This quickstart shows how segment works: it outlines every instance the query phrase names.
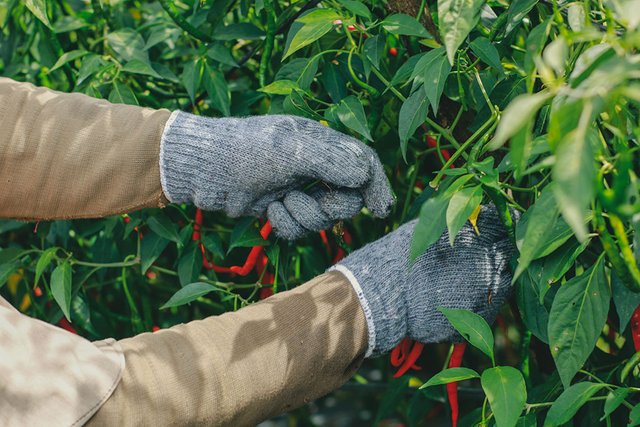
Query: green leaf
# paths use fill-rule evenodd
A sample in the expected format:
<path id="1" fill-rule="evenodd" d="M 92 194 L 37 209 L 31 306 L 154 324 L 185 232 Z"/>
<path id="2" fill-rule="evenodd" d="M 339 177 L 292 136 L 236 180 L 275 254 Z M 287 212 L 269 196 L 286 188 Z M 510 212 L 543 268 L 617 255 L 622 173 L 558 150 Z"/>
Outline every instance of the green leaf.
<path id="1" fill-rule="evenodd" d="M 214 32 L 212 38 L 216 40 L 226 41 L 229 40 L 254 40 L 262 38 L 265 36 L 265 32 L 253 24 L 249 23 L 234 23 L 226 26 L 222 25 L 218 26 Z"/>
<path id="2" fill-rule="evenodd" d="M 354 96 L 349 96 L 341 100 L 336 109 L 336 113 L 340 121 L 348 128 L 356 132 L 371 141 L 373 140 L 368 127 L 364 109 L 359 99 Z"/>
<path id="3" fill-rule="evenodd" d="M 54 270 L 51 275 L 50 285 L 52 294 L 55 300 L 60 307 L 67 320 L 71 322 L 70 314 L 72 279 L 72 274 L 71 265 L 66 261 L 54 268 Z"/>
<path id="4" fill-rule="evenodd" d="M 171 221 L 167 216 L 162 213 L 159 213 L 147 219 L 147 224 L 151 230 L 159 236 L 165 239 L 178 243 L 180 242 L 180 237 L 178 233 L 177 227 Z"/>
<path id="5" fill-rule="evenodd" d="M 603 415 L 599 421 L 602 421 L 608 416 L 616 410 L 624 401 L 627 396 L 631 391 L 630 389 L 626 388 L 619 388 L 609 392 L 605 401 L 604 407 L 604 411 Z"/>
<path id="6" fill-rule="evenodd" d="M 112 103 L 116 103 L 134 105 L 138 105 L 137 99 L 133 91 L 126 85 L 118 81 L 114 81 L 111 88 L 108 99 Z"/>
<path id="7" fill-rule="evenodd" d="M 523 18 L 527 15 L 532 8 L 537 4 L 539 0 L 514 0 L 509 6 L 507 13 L 507 23 L 505 31 L 508 34 L 515 28 L 522 23 Z"/>
<path id="8" fill-rule="evenodd" d="M 509 366 L 500 366 L 487 369 L 482 373 L 481 382 L 482 387 L 488 399 L 498 427 L 512 427 L 516 425 L 526 403 L 527 393 L 525 382 L 521 372 L 514 368 Z"/>
<path id="9" fill-rule="evenodd" d="M 255 225 L 255 218 L 245 218 L 238 222 L 231 233 L 230 241 L 228 253 L 235 248 L 242 247 L 265 246 L 269 244 L 268 240 L 263 239 Z"/>
<path id="10" fill-rule="evenodd" d="M 180 306 L 191 302 L 202 296 L 219 289 L 209 284 L 200 282 L 195 283 L 190 283 L 179 290 L 163 305 L 159 308 L 163 309 Z"/>
<path id="11" fill-rule="evenodd" d="M 488 39 L 484 37 L 479 37 L 470 42 L 470 47 L 476 56 L 488 65 L 500 72 L 504 72 L 499 53 L 493 43 Z"/>
<path id="12" fill-rule="evenodd" d="M 221 240 L 217 233 L 208 233 L 202 237 L 202 242 L 207 250 L 215 256 L 220 258 L 224 258 L 225 254 Z"/>
<path id="13" fill-rule="evenodd" d="M 262 88 L 258 89 L 260 91 L 268 94 L 283 95 L 289 95 L 292 90 L 296 89 L 301 90 L 297 82 L 290 80 L 278 80 Z"/>
<path id="14" fill-rule="evenodd" d="M 566 388 L 562 394 L 558 397 L 549 410 L 543 426 L 548 427 L 560 426 L 570 421 L 582 406 L 596 393 L 606 386 L 606 384 L 600 383 L 585 382 L 578 383 Z"/>
<path id="15" fill-rule="evenodd" d="M 487 150 L 495 150 L 499 148 L 519 131 L 527 126 L 535 117 L 538 111 L 553 95 L 547 91 L 543 91 L 532 94 L 522 94 L 512 100 L 503 112 L 495 134 L 492 140 L 487 146 Z"/>
<path id="16" fill-rule="evenodd" d="M 611 285 L 614 304 L 619 318 L 619 327 L 620 333 L 623 333 L 627 326 L 635 310 L 640 304 L 640 293 L 637 293 L 630 290 L 624 285 L 615 272 L 612 272 L 611 277 Z"/>
<path id="17" fill-rule="evenodd" d="M 604 270 L 604 257 L 600 257 L 596 264 L 580 275 L 568 281 L 560 287 L 555 297 L 550 313 L 548 331 L 551 353 L 556 363 L 563 384 L 567 387 L 576 373 L 583 365 L 592 351 L 606 321 L 611 296 Z"/>
<path id="18" fill-rule="evenodd" d="M 202 269 L 203 261 L 203 257 L 198 242 L 193 241 L 188 244 L 179 260 L 177 269 L 179 280 L 182 286 L 184 286 L 195 281 L 199 276 Z"/>
<path id="19" fill-rule="evenodd" d="M 35 279 L 33 283 L 37 285 L 41 276 L 44 271 L 55 257 L 56 253 L 58 249 L 57 247 L 53 247 L 44 251 L 38 260 L 36 264 Z"/>
<path id="20" fill-rule="evenodd" d="M 446 212 L 450 198 L 445 197 L 441 194 L 437 194 L 426 201 L 422 206 L 419 216 L 419 220 L 415 226 L 411 244 L 411 261 L 413 261 L 422 254 L 433 244 L 440 238 L 446 227 Z"/>
<path id="21" fill-rule="evenodd" d="M 533 206 L 527 210 L 516 227 L 516 243 L 520 252 L 518 261 L 518 265 L 515 271 L 513 280 L 514 282 L 536 257 L 539 251 L 543 249 L 550 231 L 552 230 L 558 220 L 559 211 L 552 193 L 553 184 L 549 184 L 542 192 L 540 197 Z"/>
<path id="22" fill-rule="evenodd" d="M 141 270 L 143 274 L 147 271 L 164 250 L 170 241 L 152 232 L 151 233 L 147 233 L 141 241 Z"/>
<path id="23" fill-rule="evenodd" d="M 80 49 L 64 53 L 57 61 L 54 65 L 48 72 L 52 72 L 58 69 L 64 65 L 88 54 L 90 52 Z"/>
<path id="24" fill-rule="evenodd" d="M 426 120 L 428 105 L 428 99 L 425 90 L 421 87 L 407 98 L 405 102 L 401 106 L 398 120 L 399 124 L 398 132 L 400 139 L 400 146 L 403 157 L 406 162 L 406 157 L 408 141 L 412 136 L 417 128 Z"/>
<path id="25" fill-rule="evenodd" d="M 535 274 L 531 269 L 535 266 L 535 262 L 521 275 L 516 284 L 516 299 L 521 316 L 524 323 L 527 327 L 538 339 L 547 344 L 549 343 L 548 334 L 548 326 L 549 310 L 544 302 L 545 298 L 540 289 L 542 287 L 540 282 L 536 280 Z M 553 294 L 553 289 L 557 289 L 557 287 L 549 289 L 551 290 L 545 294 Z"/>
<path id="26" fill-rule="evenodd" d="M 155 71 L 149 62 L 138 59 L 132 59 L 123 66 L 122 71 L 130 73 L 137 74 L 145 75 L 157 78 L 162 78 L 162 76 Z"/>
<path id="27" fill-rule="evenodd" d="M 222 64 L 227 65 L 233 67 L 238 67 L 237 63 L 233 57 L 229 49 L 224 44 L 220 43 L 213 43 L 207 51 L 207 56 L 212 59 Z"/>
<path id="28" fill-rule="evenodd" d="M 381 23 L 384 29 L 393 34 L 402 35 L 415 36 L 425 38 L 432 38 L 432 37 L 423 25 L 418 22 L 414 17 L 402 13 L 398 14 L 394 14 L 387 17 Z"/>
<path id="29" fill-rule="evenodd" d="M 25 5 L 36 18 L 37 18 L 49 28 L 52 29 L 51 24 L 47 15 L 47 0 L 24 0 Z"/>
<path id="30" fill-rule="evenodd" d="M 141 35 L 131 28 L 125 28 L 109 33 L 107 36 L 107 40 L 110 46 L 122 60 L 129 61 L 136 59 L 149 63 L 149 57 L 147 52 L 145 49 L 145 42 Z"/>
<path id="31" fill-rule="evenodd" d="M 340 15 L 336 11 L 329 9 L 316 9 L 311 12 L 297 19 L 295 22 L 304 24 L 293 37 L 289 46 L 283 57 L 283 60 L 295 52 L 319 39 L 331 30 L 334 26 L 334 21 L 340 19 Z"/>
<path id="32" fill-rule="evenodd" d="M 212 69 L 207 65 L 205 65 L 205 71 L 203 77 L 203 81 L 205 89 L 208 95 L 208 98 L 214 108 L 220 112 L 225 116 L 231 116 L 230 108 L 231 100 L 229 88 L 224 76 L 220 71 Z"/>
<path id="33" fill-rule="evenodd" d="M 431 52 L 441 52 L 434 56 L 432 61 L 429 62 L 425 67 L 422 73 L 422 79 L 424 83 L 424 89 L 432 107 L 433 114 L 437 114 L 439 106 L 440 99 L 442 95 L 447 78 L 451 70 L 451 66 L 448 62 L 443 49 L 437 49 Z M 423 60 L 427 58 L 428 53 L 423 59 Z"/>
<path id="34" fill-rule="evenodd" d="M 8 262 L 10 263 L 6 263 L 0 264 L 0 288 L 2 288 L 10 277 L 18 267 L 18 264 L 14 262 Z"/>
<path id="35" fill-rule="evenodd" d="M 189 96 L 192 104 L 195 104 L 195 96 L 199 89 L 201 84 L 202 80 L 203 71 L 202 62 L 196 59 L 188 62 L 184 67 L 183 72 L 181 76 L 181 80 Z"/>
<path id="36" fill-rule="evenodd" d="M 630 412 L 629 417 L 629 422 L 626 427 L 634 427 L 640 425 L 640 404 L 636 404 L 632 409 Z"/>
<path id="37" fill-rule="evenodd" d="M 455 238 L 473 212 L 481 203 L 483 194 L 482 187 L 478 186 L 468 187 L 456 192 L 452 197 L 447 208 L 446 219 L 449 236 L 449 242 L 453 247 Z"/>
<path id="38" fill-rule="evenodd" d="M 413 74 L 418 64 L 424 56 L 434 51 L 429 51 L 431 52 L 417 54 L 411 57 L 399 67 L 391 81 L 390 84 L 394 86 L 407 80 L 407 79 L 415 77 L 415 74 Z"/>
<path id="39" fill-rule="evenodd" d="M 321 79 L 324 88 L 331 98 L 334 103 L 339 103 L 342 99 L 346 97 L 347 93 L 346 80 L 340 70 L 339 66 L 331 62 L 324 65 L 322 72 Z"/>
<path id="40" fill-rule="evenodd" d="M 365 40 L 363 50 L 366 57 L 370 60 L 372 65 L 376 68 L 379 68 L 380 61 L 383 57 L 385 52 L 385 38 L 380 35 L 375 35 L 377 36 L 370 37 Z"/>
<path id="41" fill-rule="evenodd" d="M 567 134 L 559 143 L 556 149 L 556 161 L 552 171 L 552 177 L 555 182 L 554 189 L 554 194 L 565 221 L 570 225 L 579 241 L 586 241 L 588 232 L 586 224 L 587 210 L 590 205 L 594 195 L 594 187 L 596 171 L 592 146 L 597 139 L 596 130 L 579 128 Z"/>
<path id="42" fill-rule="evenodd" d="M 351 0 L 340 0 L 341 5 L 342 4 L 350 11 L 355 15 L 363 17 L 369 21 L 373 19 L 370 11 L 367 6 L 363 3 L 359 1 Z"/>
<path id="43" fill-rule="evenodd" d="M 460 367 L 456 368 L 450 368 L 439 372 L 432 377 L 424 384 L 419 388 L 422 389 L 437 385 L 447 384 L 452 382 L 456 382 L 469 379 L 475 378 L 479 378 L 480 376 L 477 372 L 471 369 Z"/>
<path id="44" fill-rule="evenodd" d="M 20 257 L 26 251 L 23 249 L 15 247 L 10 247 L 12 248 L 7 248 L 0 250 L 0 264 L 8 263 L 15 260 Z"/>
<path id="45" fill-rule="evenodd" d="M 494 362 L 494 351 L 493 353 L 494 340 L 492 332 L 490 327 L 487 323 L 481 316 L 467 310 L 441 307 L 437 309 L 444 314 L 455 329 L 459 332 L 462 337 L 489 357 Z"/>
<path id="46" fill-rule="evenodd" d="M 486 0 L 438 0 L 439 30 L 446 49 L 449 62 L 452 66 L 454 63 L 456 52 L 458 48 L 466 38 L 478 21 L 480 16 L 480 11 Z"/>

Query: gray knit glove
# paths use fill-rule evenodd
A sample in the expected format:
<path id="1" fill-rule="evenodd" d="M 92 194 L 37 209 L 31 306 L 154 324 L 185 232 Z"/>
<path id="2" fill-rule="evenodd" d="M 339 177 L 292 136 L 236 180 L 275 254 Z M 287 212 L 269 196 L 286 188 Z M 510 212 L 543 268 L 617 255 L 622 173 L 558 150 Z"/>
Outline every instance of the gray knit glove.
<path id="1" fill-rule="evenodd" d="M 492 323 L 498 311 L 508 296 L 512 277 L 508 264 L 514 248 L 499 220 L 495 207 L 483 206 L 478 218 L 479 237 L 468 222 L 458 234 L 452 248 L 448 241 L 448 233 L 444 235 L 409 267 L 409 257 L 411 240 L 416 221 L 412 221 L 380 239 L 354 252 L 332 268 L 343 273 L 349 280 L 357 293 L 367 320 L 369 339 L 367 356 L 384 354 L 397 345 L 405 336 L 424 343 L 462 340 L 438 307 L 467 309 L 476 313 Z"/>
<path id="2" fill-rule="evenodd" d="M 251 215 L 261 217 L 266 213 L 277 235 L 290 239 L 297 238 L 310 231 L 316 231 L 330 227 L 335 221 L 349 218 L 357 214 L 365 204 L 376 217 L 385 217 L 395 201 L 382 166 L 374 150 L 355 139 L 308 119 L 294 116 L 278 115 L 241 118 L 207 118 L 176 111 L 168 121 L 162 138 L 160 158 L 162 187 L 167 198 L 174 203 L 192 203 L 205 210 L 222 210 L 232 217 Z M 316 184 L 310 191 L 304 192 L 305 186 Z"/>

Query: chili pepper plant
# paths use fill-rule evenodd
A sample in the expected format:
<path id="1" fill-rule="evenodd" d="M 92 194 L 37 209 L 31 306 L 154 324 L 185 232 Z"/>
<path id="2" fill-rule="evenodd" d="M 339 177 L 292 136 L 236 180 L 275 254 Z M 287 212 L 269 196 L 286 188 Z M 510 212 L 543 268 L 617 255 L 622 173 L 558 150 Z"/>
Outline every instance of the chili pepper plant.
<path id="1" fill-rule="evenodd" d="M 366 361 L 358 375 L 331 396 L 285 416 L 292 425 L 323 425 L 341 417 L 351 425 L 573 425 L 636 425 L 640 423 L 640 297 L 638 107 L 640 100 L 640 1 L 444 0 L 204 0 L 156 1 L 0 0 L 0 75 L 67 92 L 79 92 L 114 102 L 181 110 L 207 116 L 244 116 L 256 114 L 295 114 L 316 120 L 371 144 L 382 160 L 399 202 L 387 219 L 374 219 L 365 210 L 354 219 L 292 243 L 271 236 L 269 224 L 253 218 L 232 219 L 182 204 L 100 219 L 30 223 L 7 220 L 0 222 L 0 293 L 22 311 L 92 339 L 127 336 L 233 310 L 294 287 L 319 274 L 350 251 L 380 237 L 412 218 L 419 220 L 412 243 L 412 257 L 418 256 L 447 230 L 451 240 L 468 220 L 475 224 L 479 204 L 494 203 L 518 250 L 513 260 L 513 295 L 492 327 L 471 312 L 442 310 L 469 345 L 404 343 L 388 357 Z"/>

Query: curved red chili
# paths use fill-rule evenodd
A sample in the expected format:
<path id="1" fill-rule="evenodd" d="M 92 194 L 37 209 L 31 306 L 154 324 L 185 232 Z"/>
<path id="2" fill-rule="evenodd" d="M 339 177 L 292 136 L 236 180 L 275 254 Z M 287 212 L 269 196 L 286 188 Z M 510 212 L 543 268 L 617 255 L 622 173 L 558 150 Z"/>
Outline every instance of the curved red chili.
<path id="1" fill-rule="evenodd" d="M 419 370 L 423 369 L 415 363 L 423 352 L 424 344 L 419 342 L 415 342 L 408 338 L 404 338 L 399 345 L 392 350 L 390 357 L 391 364 L 395 367 L 399 368 L 397 372 L 394 374 L 394 378 L 398 378 L 406 373 L 410 369 Z"/>

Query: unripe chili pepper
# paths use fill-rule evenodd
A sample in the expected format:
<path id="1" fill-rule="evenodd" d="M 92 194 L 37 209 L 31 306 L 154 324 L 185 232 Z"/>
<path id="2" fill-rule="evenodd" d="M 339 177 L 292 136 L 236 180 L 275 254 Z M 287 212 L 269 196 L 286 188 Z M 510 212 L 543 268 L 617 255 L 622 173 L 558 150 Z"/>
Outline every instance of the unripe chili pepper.
<path id="1" fill-rule="evenodd" d="M 398 52 L 397 48 L 393 47 L 389 48 L 388 53 L 392 56 L 397 58 Z"/>
<path id="2" fill-rule="evenodd" d="M 451 409 L 452 427 L 457 427 L 457 423 L 459 415 L 458 396 L 458 386 L 457 382 L 451 382 L 446 385 L 447 393 Z M 448 367 L 451 368 L 460 367 L 466 347 L 466 343 L 455 344 L 450 358 Z"/>

